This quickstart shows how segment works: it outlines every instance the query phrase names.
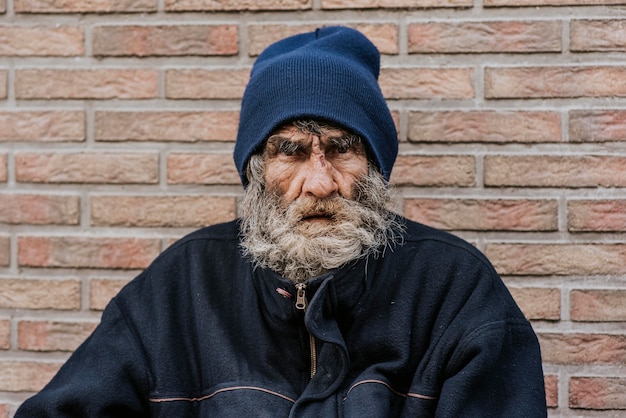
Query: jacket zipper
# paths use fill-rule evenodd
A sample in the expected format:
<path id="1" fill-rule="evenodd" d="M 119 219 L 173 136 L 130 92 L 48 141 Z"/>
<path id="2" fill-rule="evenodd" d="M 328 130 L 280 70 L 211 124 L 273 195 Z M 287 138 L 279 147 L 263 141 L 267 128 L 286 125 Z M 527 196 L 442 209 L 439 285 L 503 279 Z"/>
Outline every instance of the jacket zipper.
<path id="1" fill-rule="evenodd" d="M 297 291 L 295 307 L 299 310 L 306 312 L 307 307 L 306 288 L 306 284 L 302 283 L 298 283 L 296 286 Z M 309 332 L 310 358 L 310 377 L 312 378 L 316 374 L 317 362 L 316 340 L 314 335 Z"/>

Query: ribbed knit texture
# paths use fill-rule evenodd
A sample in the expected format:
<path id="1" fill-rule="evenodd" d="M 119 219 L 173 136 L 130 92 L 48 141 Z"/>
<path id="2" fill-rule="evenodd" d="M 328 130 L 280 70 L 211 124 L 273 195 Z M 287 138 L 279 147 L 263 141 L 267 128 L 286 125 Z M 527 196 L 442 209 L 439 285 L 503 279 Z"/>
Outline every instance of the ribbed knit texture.
<path id="1" fill-rule="evenodd" d="M 301 118 L 312 118 L 334 123 L 359 135 L 365 140 L 371 158 L 388 180 L 398 151 L 396 128 L 377 81 L 380 67 L 380 55 L 375 46 L 360 32 L 346 27 L 326 27 L 313 32 L 290 37 L 269 46 L 258 58 L 252 70 L 250 79 L 243 97 L 238 134 L 234 154 L 235 162 L 243 184 L 246 185 L 245 168 L 250 157 L 276 128 L 289 121 Z"/>

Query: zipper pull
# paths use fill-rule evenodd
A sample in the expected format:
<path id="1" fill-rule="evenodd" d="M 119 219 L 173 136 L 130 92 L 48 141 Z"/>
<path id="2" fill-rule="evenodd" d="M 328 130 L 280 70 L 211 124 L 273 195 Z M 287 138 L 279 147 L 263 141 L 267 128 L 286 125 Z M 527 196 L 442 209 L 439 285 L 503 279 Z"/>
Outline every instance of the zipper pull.
<path id="1" fill-rule="evenodd" d="M 306 284 L 302 283 L 297 283 L 296 286 L 297 292 L 295 305 L 296 309 L 304 311 L 305 309 L 306 311 L 307 303 L 305 288 L 306 290 Z"/>

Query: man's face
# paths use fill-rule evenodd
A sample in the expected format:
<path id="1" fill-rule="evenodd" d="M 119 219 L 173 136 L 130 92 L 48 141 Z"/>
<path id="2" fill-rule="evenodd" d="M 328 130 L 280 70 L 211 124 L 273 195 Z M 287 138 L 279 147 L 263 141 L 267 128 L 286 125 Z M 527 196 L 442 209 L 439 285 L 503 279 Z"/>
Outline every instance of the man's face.
<path id="1" fill-rule="evenodd" d="M 265 181 L 268 189 L 281 196 L 283 205 L 288 205 L 297 200 L 304 198 L 325 199 L 339 196 L 350 199 L 356 181 L 364 177 L 368 171 L 367 157 L 362 143 L 351 140 L 352 136 L 343 130 L 336 128 L 326 128 L 317 133 L 304 132 L 293 125 L 285 125 L 268 138 L 264 154 L 265 166 Z M 323 221 L 325 216 L 309 216 L 306 221 Z"/>
<path id="2" fill-rule="evenodd" d="M 382 251 L 389 242 L 393 220 L 387 207 L 391 197 L 385 179 L 374 169 L 370 169 L 361 139 L 338 128 L 331 128 L 312 121 L 299 121 L 294 125 L 283 126 L 269 137 L 262 155 L 252 155 L 248 173 L 249 183 L 242 201 L 242 249 L 256 264 L 271 269 L 297 282 L 304 281 L 364 256 Z"/>

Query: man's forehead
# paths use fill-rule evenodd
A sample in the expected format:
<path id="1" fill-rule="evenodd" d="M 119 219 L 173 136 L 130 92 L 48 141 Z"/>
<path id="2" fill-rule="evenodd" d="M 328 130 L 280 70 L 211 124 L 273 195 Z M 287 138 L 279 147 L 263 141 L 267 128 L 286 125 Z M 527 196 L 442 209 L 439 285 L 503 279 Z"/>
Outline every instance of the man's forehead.
<path id="1" fill-rule="evenodd" d="M 310 135 L 316 135 L 318 132 L 312 132 L 306 129 L 299 127 L 292 123 L 286 123 L 273 131 L 269 138 L 279 137 L 296 141 L 306 139 L 310 137 Z M 348 135 L 348 131 L 337 127 L 326 125 L 318 126 L 317 129 L 322 136 L 329 137 L 342 137 Z"/>

